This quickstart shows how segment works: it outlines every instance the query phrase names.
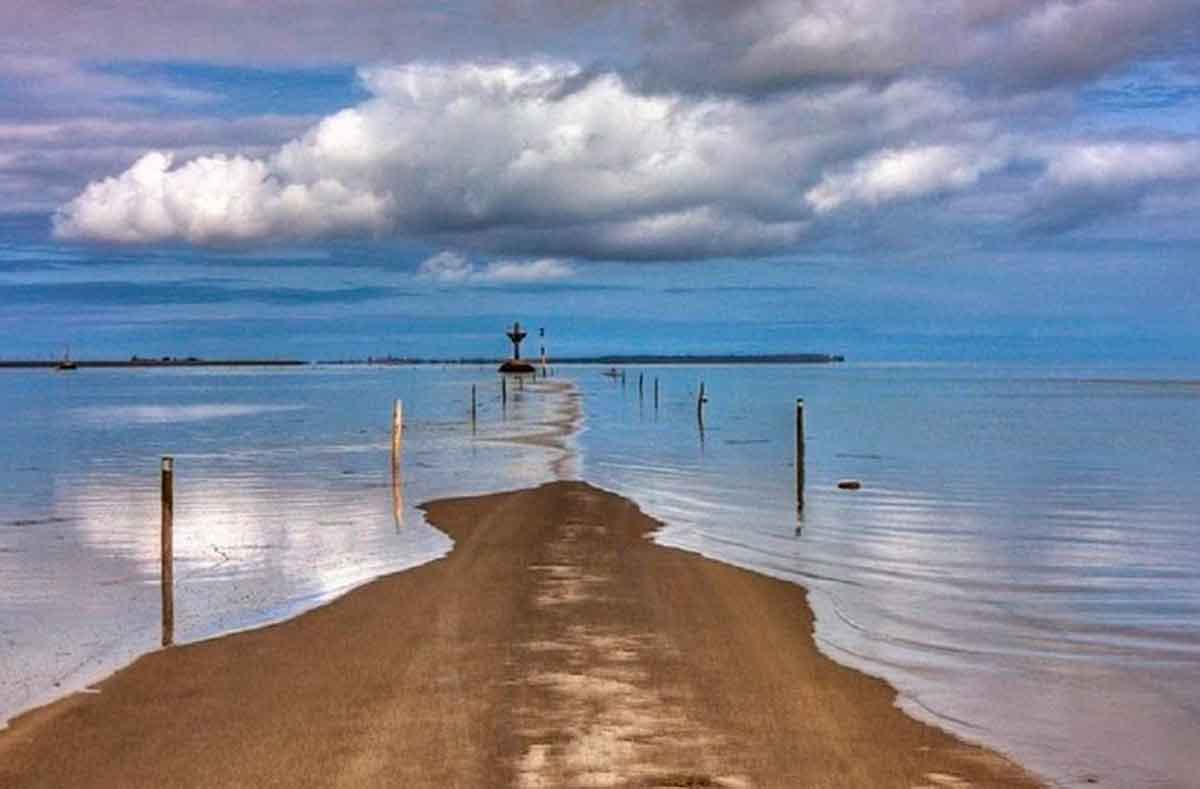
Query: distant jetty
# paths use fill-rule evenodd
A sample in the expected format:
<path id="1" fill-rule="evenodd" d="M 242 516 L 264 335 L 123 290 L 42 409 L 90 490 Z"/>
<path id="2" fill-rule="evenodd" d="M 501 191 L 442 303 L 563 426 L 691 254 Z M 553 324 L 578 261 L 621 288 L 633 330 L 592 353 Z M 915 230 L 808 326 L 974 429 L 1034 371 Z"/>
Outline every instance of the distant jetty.
<path id="1" fill-rule="evenodd" d="M 74 369 L 95 368 L 152 368 L 175 367 L 279 367 L 302 366 L 309 363 L 301 360 L 281 359 L 262 360 L 258 359 L 204 359 L 196 357 L 161 357 L 153 358 L 134 356 L 125 360 L 71 360 Z M 63 362 L 59 360 L 0 361 L 0 369 L 17 369 L 60 368 Z"/>

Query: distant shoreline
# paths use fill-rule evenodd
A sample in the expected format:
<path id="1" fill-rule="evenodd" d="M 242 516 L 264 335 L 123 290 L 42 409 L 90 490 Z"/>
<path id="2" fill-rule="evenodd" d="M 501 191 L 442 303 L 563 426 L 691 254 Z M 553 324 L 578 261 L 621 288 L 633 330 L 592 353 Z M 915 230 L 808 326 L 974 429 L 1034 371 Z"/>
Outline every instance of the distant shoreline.
<path id="1" fill-rule="evenodd" d="M 464 366 L 499 365 L 504 359 L 489 357 L 445 359 L 386 356 L 352 359 L 312 361 L 292 359 L 204 359 L 194 357 L 147 358 L 137 357 L 121 360 L 70 360 L 78 368 L 163 368 L 186 367 L 291 367 L 315 364 L 332 365 L 459 365 Z M 586 356 L 553 358 L 547 362 L 556 365 L 582 365 L 593 364 L 615 366 L 623 365 L 748 364 L 833 364 L 845 362 L 845 356 L 833 354 L 794 353 L 790 354 L 705 355 L 670 355 L 648 354 Z M 63 360 L 0 360 L 0 369 L 40 369 L 57 368 Z"/>
<path id="2" fill-rule="evenodd" d="M 679 355 L 647 354 L 554 357 L 547 360 L 547 364 L 654 365 L 691 364 L 828 364 L 845 362 L 844 355 L 809 353 L 790 353 L 786 354 L 729 354 L 713 355 L 683 354 Z M 388 356 L 354 360 L 326 360 L 317 363 L 333 365 L 367 364 L 374 365 L 488 365 L 502 363 L 504 359 L 488 357 L 445 359 L 434 359 Z M 537 363 L 537 359 L 529 359 L 533 363 Z"/>
<path id="3" fill-rule="evenodd" d="M 152 368 L 175 367 L 263 367 L 302 366 L 310 363 L 299 360 L 266 360 L 244 359 L 209 360 L 195 358 L 179 359 L 148 359 L 137 358 L 126 360 L 70 360 L 76 368 Z M 0 360 L 0 369 L 37 369 L 56 368 L 63 362 L 59 360 L 6 361 Z"/>

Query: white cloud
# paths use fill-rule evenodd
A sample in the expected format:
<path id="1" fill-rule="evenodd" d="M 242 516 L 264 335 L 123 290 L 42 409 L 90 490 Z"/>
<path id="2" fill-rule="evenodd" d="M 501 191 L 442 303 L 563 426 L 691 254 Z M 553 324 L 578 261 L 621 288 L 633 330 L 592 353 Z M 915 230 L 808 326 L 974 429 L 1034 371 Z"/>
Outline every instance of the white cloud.
<path id="1" fill-rule="evenodd" d="M 869 147 L 891 134 L 913 132 L 959 111 L 960 97 L 932 83 L 903 81 L 881 88 L 845 86 L 760 105 L 735 100 L 638 93 L 614 73 L 586 76 L 572 64 L 544 62 L 529 64 L 412 65 L 362 70 L 361 77 L 373 98 L 325 118 L 266 157 L 202 156 L 175 166 L 169 153 L 149 153 L 123 174 L 91 183 L 56 213 L 55 226 L 59 237 L 112 242 L 185 241 L 212 244 L 364 233 L 392 233 L 452 241 L 456 246 L 509 255 L 631 258 L 730 255 L 786 249 L 801 240 L 813 215 L 803 191 L 828 160 Z"/>
<path id="2" fill-rule="evenodd" d="M 60 237 L 93 239 L 121 243 L 155 242 L 179 239 L 194 243 L 232 243 L 275 238 L 306 238 L 347 233 L 381 231 L 387 225 L 390 197 L 348 187 L 336 179 L 319 178 L 307 184 L 282 183 L 264 161 L 238 156 L 209 156 L 196 158 L 173 170 L 171 154 L 153 151 L 143 156 L 125 173 L 93 183 L 54 217 L 55 231 Z"/>
<path id="3" fill-rule="evenodd" d="M 849 170 L 825 176 L 818 185 L 807 192 L 806 197 L 818 213 L 827 213 L 850 203 L 872 205 L 963 189 L 975 184 L 983 173 L 1003 165 L 1004 159 L 994 154 L 964 146 L 933 145 L 900 149 L 886 149 L 856 162 Z"/>
<path id="4" fill-rule="evenodd" d="M 419 278 L 443 284 L 484 283 L 533 283 L 562 280 L 574 276 L 574 269 L 564 261 L 552 258 L 529 260 L 499 260 L 490 262 L 481 268 L 470 262 L 461 254 L 444 250 L 421 263 L 416 274 Z"/>
<path id="5" fill-rule="evenodd" d="M 1035 153 L 1045 162 L 1044 173 L 1032 184 L 1025 212 L 1025 224 L 1032 229 L 1048 232 L 1061 232 L 1097 222 L 1119 213 L 1136 213 L 1149 201 L 1168 197 L 1172 194 L 1194 195 L 1200 183 L 1200 142 L 1193 140 L 1104 140 L 1060 143 L 1040 146 Z M 1180 215 L 1194 215 L 1194 208 Z"/>
<path id="6" fill-rule="evenodd" d="M 1192 180 L 1200 176 L 1200 141 L 1109 141 L 1068 144 L 1049 148 L 1046 152 L 1048 163 L 1045 175 L 1046 182 L 1062 186 L 1110 186 L 1133 185 L 1149 182 Z"/>
<path id="7" fill-rule="evenodd" d="M 489 262 L 482 271 L 478 272 L 476 279 L 486 282 L 507 283 L 528 283 L 560 280 L 574 276 L 574 270 L 564 261 L 552 258 L 544 258 L 528 261 L 506 260 Z"/>
<path id="8" fill-rule="evenodd" d="M 443 251 L 423 261 L 418 268 L 417 273 L 418 278 L 445 284 L 465 282 L 475 271 L 475 267 L 460 254 L 448 251 Z"/>
<path id="9" fill-rule="evenodd" d="M 529 259 L 669 259 L 779 254 L 836 231 L 841 211 L 944 195 L 979 197 L 1000 188 L 999 200 L 975 200 L 974 205 L 1011 206 L 1006 216 L 988 215 L 994 223 L 1043 213 L 1055 228 L 1139 206 L 1143 197 L 1194 179 L 1197 149 L 1178 142 L 1074 140 L 1053 125 L 1028 124 L 1019 135 L 1006 131 L 1009 116 L 1036 117 L 1061 111 L 1060 100 L 1002 96 L 976 100 L 955 83 L 924 78 L 826 85 L 759 98 L 642 92 L 616 73 L 590 74 L 571 63 L 545 61 L 530 63 L 414 64 L 363 69 L 359 75 L 371 98 L 315 122 L 280 146 L 188 158 L 153 150 L 117 176 L 95 180 L 57 210 L 54 229 L 60 238 L 126 243 L 252 244 L 345 235 L 398 235 L 491 258 L 524 260 L 518 268 L 429 269 L 429 279 L 481 281 L 554 276 L 554 266 L 527 270 Z M 952 212 L 970 202 L 944 199 L 929 223 L 962 219 Z M 9 164 L 0 157 L 0 181 Z"/>

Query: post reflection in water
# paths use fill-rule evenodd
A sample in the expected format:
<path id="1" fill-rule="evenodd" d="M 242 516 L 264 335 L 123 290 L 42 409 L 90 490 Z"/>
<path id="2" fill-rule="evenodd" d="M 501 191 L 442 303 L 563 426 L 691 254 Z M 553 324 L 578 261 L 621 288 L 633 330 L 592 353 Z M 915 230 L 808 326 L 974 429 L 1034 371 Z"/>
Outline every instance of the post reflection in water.
<path id="1" fill-rule="evenodd" d="M 393 516 L 397 533 L 403 526 L 404 521 L 403 514 L 404 501 L 403 492 L 403 479 L 401 463 L 398 459 L 393 461 L 391 471 L 391 480 L 393 511 Z"/>

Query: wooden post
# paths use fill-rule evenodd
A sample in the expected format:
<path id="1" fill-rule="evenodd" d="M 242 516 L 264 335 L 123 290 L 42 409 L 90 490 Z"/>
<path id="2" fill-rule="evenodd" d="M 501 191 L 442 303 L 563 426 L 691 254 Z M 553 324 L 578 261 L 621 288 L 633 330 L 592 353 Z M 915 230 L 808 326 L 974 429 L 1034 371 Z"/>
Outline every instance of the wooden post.
<path id="1" fill-rule="evenodd" d="M 174 639 L 173 572 L 173 456 L 163 456 L 161 463 L 161 599 L 162 621 L 162 647 L 172 646 Z"/>
<path id="2" fill-rule="evenodd" d="M 703 426 L 703 407 L 706 401 L 705 390 L 705 386 L 703 381 L 701 381 L 697 401 L 697 418 L 702 430 Z"/>
<path id="3" fill-rule="evenodd" d="M 477 416 L 477 408 L 476 385 L 472 385 L 471 390 L 471 411 L 470 409 L 472 427 L 475 427 Z"/>
<path id="4" fill-rule="evenodd" d="M 655 409 L 657 410 L 659 403 L 659 381 L 658 377 L 655 377 L 654 382 L 654 390 L 653 394 L 654 404 Z"/>
<path id="5" fill-rule="evenodd" d="M 796 439 L 795 452 L 797 507 L 799 511 L 803 511 L 805 498 L 805 455 L 806 451 L 805 442 L 804 409 L 804 398 L 796 398 Z"/>
<path id="6" fill-rule="evenodd" d="M 507 378 L 502 375 L 501 382 L 501 386 L 502 406 L 506 407 L 507 401 Z"/>
<path id="7" fill-rule="evenodd" d="M 403 416 L 403 405 L 401 400 L 395 400 L 393 410 L 392 453 L 392 461 L 393 467 L 398 467 L 402 448 Z"/>
<path id="8" fill-rule="evenodd" d="M 638 388 L 639 400 L 642 400 L 644 395 L 643 386 L 643 373 L 639 373 L 638 384 Z"/>

